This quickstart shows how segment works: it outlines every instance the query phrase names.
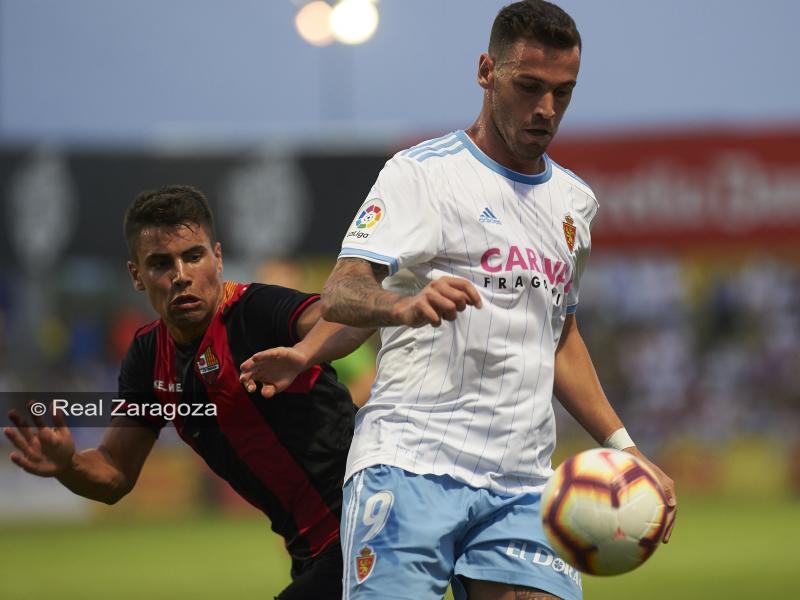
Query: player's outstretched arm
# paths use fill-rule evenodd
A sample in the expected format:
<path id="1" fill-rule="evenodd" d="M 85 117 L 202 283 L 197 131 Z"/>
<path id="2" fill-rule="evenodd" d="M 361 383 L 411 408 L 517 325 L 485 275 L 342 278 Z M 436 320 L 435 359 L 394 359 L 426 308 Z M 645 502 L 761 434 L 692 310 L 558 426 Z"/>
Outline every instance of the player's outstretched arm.
<path id="1" fill-rule="evenodd" d="M 146 427 L 131 419 L 118 416 L 116 425 L 108 428 L 98 448 L 76 452 L 74 441 L 62 415 L 56 413 L 53 418 L 53 427 L 49 427 L 41 416 L 33 416 L 33 427 L 16 411 L 12 409 L 7 416 L 15 426 L 4 428 L 4 433 L 16 449 L 10 456 L 12 462 L 31 474 L 43 477 L 55 477 L 66 487 L 80 496 L 110 504 L 115 503 L 132 489 L 156 439 L 156 434 Z"/>
<path id="2" fill-rule="evenodd" d="M 480 308 L 482 304 L 479 293 L 472 283 L 464 279 L 446 276 L 431 282 L 415 295 L 406 297 L 384 290 L 379 283 L 388 275 L 387 267 L 356 258 L 345 258 L 339 260 L 324 287 L 321 301 L 322 315 L 326 320 L 358 327 L 372 328 L 403 325 L 417 328 L 427 325 L 440 326 L 443 320 L 454 321 L 458 313 L 470 306 Z"/>
<path id="3" fill-rule="evenodd" d="M 554 393 L 556 397 L 565 408 L 598 443 L 602 444 L 616 431 L 624 426 L 603 391 L 587 348 L 579 332 L 574 315 L 568 315 L 563 330 L 555 358 Z M 663 541 L 667 542 L 671 534 L 677 508 L 677 500 L 674 481 L 669 477 L 656 465 L 647 459 L 634 445 L 623 450 L 635 455 L 646 463 L 658 478 L 665 492 L 670 510 Z"/>
<path id="4" fill-rule="evenodd" d="M 298 327 L 302 340 L 292 347 L 278 347 L 262 351 L 255 354 L 241 365 L 240 381 L 248 392 L 253 393 L 256 389 L 258 383 L 262 383 L 261 394 L 264 398 L 270 398 L 288 387 L 300 373 L 316 364 L 327 362 L 346 356 L 355 350 L 374 333 L 373 329 L 358 328 L 329 322 L 320 318 L 319 303 L 315 303 L 304 311 Z M 308 331 L 302 324 L 312 319 L 313 325 Z"/>

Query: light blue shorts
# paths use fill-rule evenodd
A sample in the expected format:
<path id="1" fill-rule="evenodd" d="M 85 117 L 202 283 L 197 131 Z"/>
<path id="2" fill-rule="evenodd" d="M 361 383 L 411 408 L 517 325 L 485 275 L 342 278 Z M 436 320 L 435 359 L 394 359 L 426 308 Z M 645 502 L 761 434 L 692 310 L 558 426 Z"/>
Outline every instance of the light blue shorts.
<path id="1" fill-rule="evenodd" d="M 341 531 L 344 562 L 344 599 L 423 600 L 441 599 L 451 579 L 456 600 L 466 599 L 466 593 L 457 576 L 537 588 L 567 600 L 582 599 L 580 574 L 556 555 L 546 541 L 539 515 L 540 494 L 503 495 L 488 490 L 472 488 L 447 476 L 414 474 L 395 467 L 377 465 L 356 473 L 344 486 L 344 506 Z"/>

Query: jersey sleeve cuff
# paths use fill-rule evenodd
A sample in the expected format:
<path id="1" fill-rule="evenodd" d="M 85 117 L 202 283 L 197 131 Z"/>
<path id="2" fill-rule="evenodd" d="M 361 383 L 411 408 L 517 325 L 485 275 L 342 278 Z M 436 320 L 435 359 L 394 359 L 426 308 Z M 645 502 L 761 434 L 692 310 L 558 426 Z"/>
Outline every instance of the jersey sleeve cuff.
<path id="1" fill-rule="evenodd" d="M 566 314 L 572 314 L 576 313 L 578 305 L 579 304 L 574 304 L 566 307 Z"/>
<path id="2" fill-rule="evenodd" d="M 297 329 L 297 322 L 299 317 L 306 308 L 320 299 L 320 294 L 313 294 L 303 301 L 295 310 L 289 320 L 288 328 L 289 338 L 293 343 L 297 343 L 300 340 Z"/>
<path id="3" fill-rule="evenodd" d="M 339 259 L 344 258 L 361 258 L 371 262 L 386 265 L 389 269 L 389 274 L 392 275 L 398 271 L 399 267 L 398 262 L 396 258 L 361 249 L 343 247 L 338 257 Z"/>

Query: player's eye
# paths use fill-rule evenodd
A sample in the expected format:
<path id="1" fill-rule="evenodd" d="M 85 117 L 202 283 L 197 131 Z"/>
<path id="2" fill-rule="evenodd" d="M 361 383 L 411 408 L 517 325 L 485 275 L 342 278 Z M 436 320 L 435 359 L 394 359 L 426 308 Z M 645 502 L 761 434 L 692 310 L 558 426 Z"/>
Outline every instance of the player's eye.
<path id="1" fill-rule="evenodd" d="M 158 259 L 151 262 L 152 269 L 160 270 L 165 270 L 171 266 L 171 261 L 164 259 Z"/>
<path id="2" fill-rule="evenodd" d="M 565 98 L 570 96 L 572 92 L 572 88 L 558 88 L 554 93 L 555 96 L 559 98 Z"/>
<path id="3" fill-rule="evenodd" d="M 541 90 L 541 86 L 539 84 L 530 82 L 517 82 L 517 88 L 526 93 L 537 93 Z"/>

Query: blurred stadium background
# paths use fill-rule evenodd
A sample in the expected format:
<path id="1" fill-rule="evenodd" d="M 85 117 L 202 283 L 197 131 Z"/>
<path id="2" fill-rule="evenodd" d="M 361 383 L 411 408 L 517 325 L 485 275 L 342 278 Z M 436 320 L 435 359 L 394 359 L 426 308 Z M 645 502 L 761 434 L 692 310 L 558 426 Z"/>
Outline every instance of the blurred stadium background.
<path id="1" fill-rule="evenodd" d="M 120 219 L 136 192 L 171 183 L 191 183 L 206 191 L 216 211 L 229 279 L 279 281 L 317 291 L 334 261 L 342 235 L 386 159 L 399 148 L 472 123 L 482 99 L 473 74 L 501 0 L 363 0 L 380 14 L 374 36 L 357 46 L 332 39 L 324 27 L 314 46 L 300 38 L 294 20 L 306 1 L 104 0 L 0 0 L 0 392 L 114 392 L 118 363 L 136 327 L 152 319 L 144 298 L 128 284 Z M 652 2 L 563 0 L 584 36 L 584 59 L 579 87 L 551 155 L 593 185 L 601 204 L 591 265 L 584 282 L 579 320 L 606 389 L 636 440 L 677 480 L 682 505 L 673 541 L 636 573 L 608 580 L 586 579 L 587 598 L 800 598 L 796 541 L 800 536 L 800 86 L 791 43 L 800 8 L 788 0 L 764 0 L 757 7 L 720 0 Z M 224 594 L 270 597 L 287 582 L 288 560 L 268 524 L 212 477 L 171 431 L 164 431 L 135 492 L 112 509 L 73 497 L 52 480 L 38 480 L 19 471 L 5 458 L 10 444 L 0 440 L 0 599 L 50 598 L 217 598 Z M 374 348 L 339 366 L 357 395 L 369 386 Z M 592 444 L 562 412 L 558 458 Z M 359 36 L 356 6 L 350 5 L 339 37 L 351 41 Z M 76 430 L 81 448 L 96 443 L 100 430 Z"/>

